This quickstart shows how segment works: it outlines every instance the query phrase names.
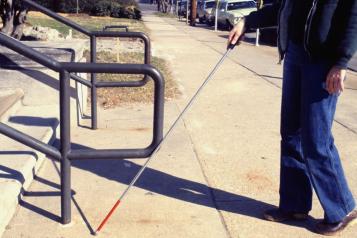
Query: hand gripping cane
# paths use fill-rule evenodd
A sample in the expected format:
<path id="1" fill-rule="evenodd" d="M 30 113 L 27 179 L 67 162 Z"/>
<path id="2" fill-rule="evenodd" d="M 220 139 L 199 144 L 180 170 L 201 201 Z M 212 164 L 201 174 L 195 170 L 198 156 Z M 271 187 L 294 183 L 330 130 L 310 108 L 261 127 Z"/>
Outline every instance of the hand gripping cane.
<path id="1" fill-rule="evenodd" d="M 222 64 L 229 54 L 234 48 L 236 44 L 229 44 L 225 53 L 201 85 L 197 91 L 183 110 L 169 129 L 155 149 L 136 175 L 116 202 L 112 208 L 101 223 L 93 235 L 97 235 L 101 230 L 114 212 L 124 198 L 128 193 L 131 188 L 136 182 L 147 167 L 149 163 L 155 156 L 168 136 L 169 136 L 180 120 L 192 105 L 200 93 L 203 89 L 213 77 L 213 76 L 220 66 Z"/>

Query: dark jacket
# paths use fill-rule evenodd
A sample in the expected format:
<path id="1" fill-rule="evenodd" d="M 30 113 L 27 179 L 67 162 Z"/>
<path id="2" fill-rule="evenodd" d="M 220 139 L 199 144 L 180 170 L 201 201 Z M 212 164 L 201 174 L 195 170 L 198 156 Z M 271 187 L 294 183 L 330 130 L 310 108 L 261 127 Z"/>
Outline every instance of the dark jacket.
<path id="1" fill-rule="evenodd" d="M 323 58 L 329 60 L 332 64 L 346 69 L 349 61 L 357 49 L 357 0 L 314 0 L 309 15 L 306 20 L 304 39 L 304 46 L 306 50 L 310 55 L 312 59 L 317 58 Z M 293 5 L 293 1 L 302 1 L 300 0 L 278 0 L 273 5 L 265 7 L 258 11 L 252 13 L 246 17 L 246 23 L 248 28 L 260 28 L 278 25 L 278 46 L 281 58 L 283 59 L 287 46 L 289 38 L 288 34 L 289 30 L 289 18 L 291 14 Z"/>

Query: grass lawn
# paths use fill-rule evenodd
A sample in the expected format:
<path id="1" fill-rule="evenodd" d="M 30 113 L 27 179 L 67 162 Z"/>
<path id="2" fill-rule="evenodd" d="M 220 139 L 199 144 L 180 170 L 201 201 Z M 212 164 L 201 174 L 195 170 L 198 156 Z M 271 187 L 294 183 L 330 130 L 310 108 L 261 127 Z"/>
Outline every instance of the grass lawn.
<path id="1" fill-rule="evenodd" d="M 154 94 L 154 85 L 152 80 L 150 80 L 145 86 L 138 88 L 102 88 L 98 89 L 98 100 L 104 108 L 111 108 L 119 105 L 123 105 L 131 103 L 149 103 L 153 102 Z M 173 78 L 168 63 L 163 59 L 156 57 L 152 57 L 151 64 L 159 70 L 163 74 L 165 81 L 165 100 L 173 99 L 181 95 L 176 83 Z M 131 81 L 143 79 L 143 75 L 130 75 L 108 74 L 98 74 L 97 77 L 98 81 Z M 144 58 L 144 53 L 133 53 L 120 53 L 120 63 L 142 63 Z M 109 52 L 98 52 L 97 62 L 109 62 L 116 63 L 117 55 Z M 89 53 L 87 50 L 84 55 L 89 59 Z"/>
<path id="2" fill-rule="evenodd" d="M 102 30 L 104 26 L 109 25 L 124 25 L 128 26 L 130 31 L 135 31 L 148 33 L 149 31 L 145 26 L 142 21 L 138 20 L 128 19 L 122 18 L 100 17 L 90 16 L 86 14 L 60 14 L 63 16 L 90 30 Z M 71 28 L 39 12 L 30 11 L 28 15 L 27 24 L 34 26 L 50 27 L 58 30 L 62 34 L 66 36 Z M 73 30 L 73 37 L 78 38 L 86 38 L 86 36 L 79 32 Z"/>
<path id="3" fill-rule="evenodd" d="M 155 15 L 161 17 L 178 18 L 177 17 L 175 14 L 171 13 L 165 13 L 159 12 L 155 12 Z"/>
<path id="4" fill-rule="evenodd" d="M 153 102 L 154 94 L 154 85 L 152 80 L 150 80 L 145 86 L 138 88 L 104 88 L 98 89 L 98 100 L 104 108 L 110 108 L 131 103 L 149 103 Z M 144 32 L 149 34 L 149 30 L 147 29 L 142 21 L 121 18 L 101 17 L 96 17 L 85 14 L 61 14 L 61 15 L 70 19 L 88 29 L 93 30 L 101 30 L 106 25 L 127 25 L 130 31 Z M 176 98 L 180 94 L 177 85 L 172 76 L 168 63 L 163 59 L 156 57 L 152 57 L 151 64 L 157 68 L 163 75 L 165 79 L 165 99 L 167 100 Z M 29 12 L 27 23 L 34 26 L 50 27 L 56 29 L 65 36 L 68 35 L 69 27 L 38 12 Z M 96 78 L 100 81 L 116 81 L 141 80 L 144 75 L 129 75 L 107 74 L 98 74 Z M 120 63 L 143 63 L 144 55 L 143 53 L 128 52 L 120 52 Z M 117 63 L 117 57 L 116 53 L 98 51 L 97 54 L 97 62 Z M 85 35 L 73 30 L 73 38 L 87 38 Z M 89 52 L 86 50 L 85 55 L 89 62 Z"/>

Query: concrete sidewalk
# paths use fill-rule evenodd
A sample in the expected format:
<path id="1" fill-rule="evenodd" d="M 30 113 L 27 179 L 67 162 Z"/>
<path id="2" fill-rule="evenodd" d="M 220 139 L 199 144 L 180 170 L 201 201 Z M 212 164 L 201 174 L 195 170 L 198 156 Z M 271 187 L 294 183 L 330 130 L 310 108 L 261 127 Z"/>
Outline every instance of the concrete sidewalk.
<path id="1" fill-rule="evenodd" d="M 246 56 L 245 60 L 253 60 L 247 56 L 254 50 L 263 56 L 255 59 L 262 72 L 274 79 L 280 77 L 280 67 L 270 61 L 272 48 L 254 48 L 249 45 L 243 45 L 233 52 L 186 116 L 158 154 L 142 177 L 99 236 L 104 237 L 225 237 L 229 238 L 244 237 L 321 237 L 310 231 L 318 218 L 323 218 L 323 212 L 316 199 L 308 222 L 280 224 L 264 221 L 261 217 L 263 210 L 276 206 L 278 202 L 279 164 L 279 114 L 281 94 L 278 81 L 270 81 L 241 62 L 241 57 Z M 90 233 L 100 222 L 143 163 L 139 160 L 112 161 L 75 161 L 72 168 L 73 200 L 73 223 L 65 226 L 59 225 L 59 187 L 58 164 L 48 160 L 25 195 L 14 218 L 2 237 L 91 237 Z M 175 77 L 184 90 L 182 98 L 165 103 L 165 125 L 166 131 L 172 123 L 224 52 L 227 32 L 215 33 L 206 29 L 189 27 L 175 19 L 157 17 L 144 5 L 144 20 L 151 33 L 154 54 L 170 61 Z M 100 130 L 91 131 L 81 128 L 72 128 L 73 148 L 117 148 L 146 146 L 151 138 L 151 106 L 134 105 L 100 112 Z M 357 179 L 355 175 L 357 168 L 357 135 L 351 128 L 335 123 L 335 136 L 352 190 L 357 196 Z M 354 237 L 357 227 L 352 227 L 340 237 Z"/>

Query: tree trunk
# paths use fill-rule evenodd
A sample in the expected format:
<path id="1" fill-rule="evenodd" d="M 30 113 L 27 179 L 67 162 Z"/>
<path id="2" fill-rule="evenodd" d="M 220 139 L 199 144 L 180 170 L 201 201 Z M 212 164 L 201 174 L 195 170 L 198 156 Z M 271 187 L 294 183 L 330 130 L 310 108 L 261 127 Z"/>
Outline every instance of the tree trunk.
<path id="1" fill-rule="evenodd" d="M 157 9 L 160 13 L 161 9 L 161 0 L 157 0 Z"/>
<path id="2" fill-rule="evenodd" d="M 191 15 L 190 24 L 191 26 L 195 26 L 196 24 L 197 8 L 197 0 L 191 0 Z"/>
<path id="3" fill-rule="evenodd" d="M 20 9 L 19 9 L 17 14 L 15 18 L 14 26 L 14 30 L 12 34 L 12 38 L 13 37 L 17 39 L 21 39 L 21 37 L 22 37 L 25 24 L 25 22 L 27 18 L 28 9 L 23 7 Z"/>
<path id="4" fill-rule="evenodd" d="M 14 11 L 13 0 L 8 0 L 4 1 L 2 0 L 2 2 L 1 7 L 2 7 L 1 11 L 3 23 L 3 27 L 1 30 L 1 32 L 7 35 L 11 35 L 13 31 L 14 25 L 14 17 L 15 13 Z"/>
<path id="5" fill-rule="evenodd" d="M 169 5 L 168 0 L 163 0 L 163 5 L 164 13 L 167 13 L 168 11 L 168 9 Z"/>
<path id="6" fill-rule="evenodd" d="M 3 25 L 3 29 L 2 27 L 1 32 L 17 39 L 21 39 L 23 32 L 24 24 L 26 20 L 28 9 L 22 6 L 22 4 L 17 4 L 16 5 L 15 0 L 1 0 L 0 10 L 0 14 L 2 19 Z"/>

